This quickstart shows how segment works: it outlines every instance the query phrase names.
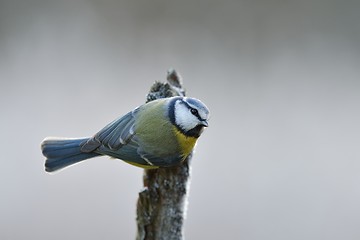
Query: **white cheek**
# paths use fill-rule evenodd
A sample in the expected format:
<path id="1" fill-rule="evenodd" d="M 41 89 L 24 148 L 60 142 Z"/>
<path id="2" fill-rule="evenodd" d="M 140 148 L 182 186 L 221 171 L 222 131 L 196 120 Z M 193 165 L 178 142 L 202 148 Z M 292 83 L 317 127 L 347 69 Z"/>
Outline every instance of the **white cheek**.
<path id="1" fill-rule="evenodd" d="M 175 118 L 176 124 L 180 126 L 183 129 L 187 131 L 192 129 L 192 128 L 196 127 L 198 120 L 194 115 L 192 115 L 187 107 L 178 103 L 175 106 L 176 110 L 175 111 Z"/>

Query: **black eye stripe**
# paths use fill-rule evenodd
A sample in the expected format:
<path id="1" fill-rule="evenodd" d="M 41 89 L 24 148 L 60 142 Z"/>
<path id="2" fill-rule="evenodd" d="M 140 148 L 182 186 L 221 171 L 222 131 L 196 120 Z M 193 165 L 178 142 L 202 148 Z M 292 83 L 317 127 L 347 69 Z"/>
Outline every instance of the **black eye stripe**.
<path id="1" fill-rule="evenodd" d="M 199 121 L 203 121 L 206 119 L 202 119 L 199 114 L 198 110 L 192 107 L 186 102 L 182 100 L 182 104 L 183 103 L 189 108 L 191 113 L 199 119 Z"/>
<path id="2" fill-rule="evenodd" d="M 199 121 L 203 121 L 207 119 L 205 119 L 201 118 L 197 109 L 191 108 L 191 110 L 190 110 L 193 115 L 197 117 Z"/>

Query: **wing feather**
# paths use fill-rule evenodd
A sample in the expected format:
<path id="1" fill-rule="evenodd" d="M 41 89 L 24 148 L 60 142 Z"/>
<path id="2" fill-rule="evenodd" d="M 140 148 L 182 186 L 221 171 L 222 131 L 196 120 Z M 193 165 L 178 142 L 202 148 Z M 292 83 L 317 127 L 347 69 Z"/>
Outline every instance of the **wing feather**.
<path id="1" fill-rule="evenodd" d="M 134 117 L 138 109 L 133 110 L 135 111 L 130 112 L 123 116 L 117 119 L 110 123 L 97 133 L 85 143 L 83 145 L 81 149 L 84 152 L 90 152 L 95 150 L 102 145 L 112 150 L 117 150 L 121 148 L 125 144 L 129 141 L 135 132 L 130 130 L 134 128 L 135 119 Z"/>

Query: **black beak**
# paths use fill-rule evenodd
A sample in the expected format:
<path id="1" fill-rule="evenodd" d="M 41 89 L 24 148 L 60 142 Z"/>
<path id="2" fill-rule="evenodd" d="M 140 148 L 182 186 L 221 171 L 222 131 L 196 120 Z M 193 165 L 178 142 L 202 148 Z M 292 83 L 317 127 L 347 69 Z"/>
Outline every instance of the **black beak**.
<path id="1" fill-rule="evenodd" d="M 208 127 L 209 125 L 207 121 L 208 120 L 202 120 L 200 123 L 200 125 L 204 127 Z"/>

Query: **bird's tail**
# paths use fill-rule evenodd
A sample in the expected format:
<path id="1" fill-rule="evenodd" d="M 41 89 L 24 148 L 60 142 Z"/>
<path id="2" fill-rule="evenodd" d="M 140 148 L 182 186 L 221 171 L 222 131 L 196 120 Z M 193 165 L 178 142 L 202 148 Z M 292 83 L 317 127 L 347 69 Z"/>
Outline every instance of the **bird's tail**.
<path id="1" fill-rule="evenodd" d="M 81 144 L 89 139 L 87 138 L 76 139 L 56 138 L 45 138 L 41 144 L 42 154 L 46 157 L 45 166 L 45 170 L 48 172 L 53 172 L 61 169 L 84 160 L 94 157 L 99 156 L 99 154 L 93 152 L 85 153 L 81 151 Z"/>

